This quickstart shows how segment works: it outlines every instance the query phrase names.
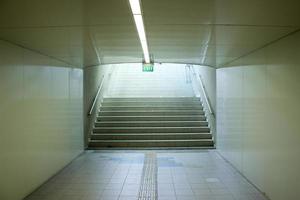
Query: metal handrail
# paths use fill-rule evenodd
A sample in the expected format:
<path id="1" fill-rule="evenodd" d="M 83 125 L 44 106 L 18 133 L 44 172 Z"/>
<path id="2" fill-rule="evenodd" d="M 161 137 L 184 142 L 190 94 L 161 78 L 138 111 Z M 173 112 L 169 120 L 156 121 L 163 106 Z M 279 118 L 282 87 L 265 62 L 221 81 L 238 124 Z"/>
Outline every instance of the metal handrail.
<path id="1" fill-rule="evenodd" d="M 197 87 L 198 92 L 200 92 L 200 96 L 203 97 L 205 102 L 202 104 L 204 109 L 206 110 L 205 115 L 209 123 L 210 131 L 212 134 L 212 138 L 214 142 L 214 147 L 216 147 L 216 126 L 215 121 L 216 123 L 216 117 L 213 109 L 209 100 L 207 92 L 204 85 L 204 81 L 202 79 L 201 75 L 197 73 L 193 66 L 191 66 L 189 65 L 192 70 L 191 72 L 193 76 L 193 81 L 192 81 Z M 199 87 L 200 84 L 201 90 Z"/>
<path id="2" fill-rule="evenodd" d="M 200 82 L 200 84 L 203 94 L 205 100 L 209 111 L 212 116 L 215 116 L 210 102 L 208 98 L 207 92 L 206 92 L 205 88 L 201 75 L 197 74 L 195 71 L 194 67 L 189 65 L 188 65 L 192 70 L 193 74 L 197 80 L 197 76 L 195 75 L 198 75 Z"/>
<path id="3" fill-rule="evenodd" d="M 88 116 L 92 115 L 94 108 L 98 99 L 98 98 L 103 86 L 105 77 L 104 76 L 103 74 L 102 79 L 102 80 L 98 88 L 97 94 L 96 95 L 93 101 L 93 103 L 89 111 Z"/>
<path id="4" fill-rule="evenodd" d="M 201 88 L 203 92 L 204 97 L 206 102 L 207 103 L 210 114 L 214 116 L 214 112 L 212 108 L 209 100 L 208 99 L 206 91 L 203 83 L 201 75 L 199 75 Z"/>

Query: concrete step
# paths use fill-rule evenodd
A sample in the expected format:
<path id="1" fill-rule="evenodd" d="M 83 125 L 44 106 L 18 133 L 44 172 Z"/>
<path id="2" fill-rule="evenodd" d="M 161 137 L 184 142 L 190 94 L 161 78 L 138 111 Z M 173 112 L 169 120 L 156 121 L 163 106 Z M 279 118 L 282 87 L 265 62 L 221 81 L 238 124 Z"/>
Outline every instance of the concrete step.
<path id="1" fill-rule="evenodd" d="M 159 88 L 149 88 L 139 87 L 135 87 L 133 88 L 129 88 L 123 89 L 125 88 L 120 89 L 116 88 L 111 88 L 109 92 L 110 94 L 110 95 L 114 96 L 133 97 L 141 95 L 154 96 L 158 94 L 163 94 L 168 96 L 172 96 L 178 94 L 192 94 L 192 92 L 187 93 L 186 90 L 186 88 L 179 88 L 173 89 L 175 88 L 166 89 L 168 88 L 163 89 Z M 147 90 L 146 94 L 145 91 L 145 90 Z"/>
<path id="2" fill-rule="evenodd" d="M 208 126 L 208 122 L 206 121 L 123 121 L 121 122 L 111 121 L 109 122 L 95 122 L 95 127 L 201 127 Z"/>
<path id="3" fill-rule="evenodd" d="M 100 111 L 137 111 L 158 110 L 170 110 L 174 111 L 185 110 L 203 110 L 202 106 L 198 105 L 198 106 L 161 106 L 102 106 L 100 107 Z"/>
<path id="4" fill-rule="evenodd" d="M 213 148 L 212 135 L 210 131 L 200 99 L 196 97 L 150 97 L 141 98 L 136 97 L 132 98 L 104 98 L 98 114 L 90 139 L 89 148 L 121 147 L 194 147 Z"/>
<path id="5" fill-rule="evenodd" d="M 90 148 L 117 147 L 146 147 L 209 147 L 213 147 L 213 141 L 210 139 L 199 139 L 195 140 L 194 139 L 190 140 L 92 140 L 88 143 Z"/>
<path id="6" fill-rule="evenodd" d="M 133 97 L 129 98 L 105 98 L 104 97 L 103 102 L 120 102 L 124 101 L 126 102 L 130 101 L 141 102 L 163 102 L 161 101 L 168 102 L 187 102 L 196 101 L 200 101 L 200 98 L 196 97 L 140 97 L 142 98 L 136 97 Z"/>
<path id="7" fill-rule="evenodd" d="M 100 134 L 92 134 L 91 137 L 92 140 L 132 140 L 130 139 L 139 140 L 175 140 L 194 139 L 212 139 L 212 134 L 210 133 L 145 133 L 125 134 L 110 134 L 102 133 Z"/>
<path id="8" fill-rule="evenodd" d="M 210 128 L 208 127 L 94 127 L 93 132 L 94 133 L 205 133 L 210 132 Z"/>
<path id="9" fill-rule="evenodd" d="M 204 111 L 202 110 L 175 110 L 177 111 L 171 110 L 161 110 L 157 111 L 145 110 L 144 111 L 140 110 L 138 111 L 103 111 L 99 112 L 99 116 L 169 116 L 188 115 L 190 116 L 195 115 L 204 115 Z"/>
<path id="10" fill-rule="evenodd" d="M 197 115 L 187 116 L 181 115 L 183 116 L 99 116 L 97 117 L 97 121 L 206 121 L 206 117 L 203 115 Z"/>
<path id="11" fill-rule="evenodd" d="M 202 107 L 202 105 L 200 101 L 193 101 L 189 102 L 179 101 L 178 102 L 174 101 L 168 102 L 169 101 L 164 101 L 158 102 L 160 101 L 153 102 L 149 101 L 145 102 L 137 101 L 120 101 L 122 102 L 115 101 L 112 101 L 108 102 L 103 102 L 102 101 L 101 106 L 146 106 L 148 107 L 153 106 L 157 106 L 161 107 L 166 106 L 172 106 L 170 107 L 177 106 L 198 106 Z"/>

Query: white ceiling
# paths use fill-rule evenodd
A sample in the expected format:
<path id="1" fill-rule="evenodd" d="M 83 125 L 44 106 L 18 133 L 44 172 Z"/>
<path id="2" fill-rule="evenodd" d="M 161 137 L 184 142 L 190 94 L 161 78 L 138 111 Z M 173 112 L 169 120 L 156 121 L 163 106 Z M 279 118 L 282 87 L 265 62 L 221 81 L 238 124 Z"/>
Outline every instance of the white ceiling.
<path id="1" fill-rule="evenodd" d="M 141 0 L 150 52 L 154 55 L 156 62 L 186 63 L 203 64 L 215 67 L 222 67 L 222 65 L 278 39 L 300 28 L 300 0 L 165 0 Z M 0 0 L 0 38 L 22 46 L 56 58 L 77 67 L 101 64 L 136 62 L 141 62 L 143 56 L 137 33 L 129 6 L 128 0 Z"/>

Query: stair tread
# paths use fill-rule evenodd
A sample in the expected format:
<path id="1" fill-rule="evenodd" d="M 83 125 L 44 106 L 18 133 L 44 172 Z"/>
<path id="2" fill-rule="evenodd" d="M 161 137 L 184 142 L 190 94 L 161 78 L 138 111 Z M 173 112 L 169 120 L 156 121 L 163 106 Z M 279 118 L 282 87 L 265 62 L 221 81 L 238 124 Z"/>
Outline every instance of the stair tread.
<path id="1" fill-rule="evenodd" d="M 198 104 L 200 105 L 182 105 L 178 106 L 174 105 L 167 106 L 169 105 L 133 105 L 135 106 L 131 105 L 133 106 L 129 105 L 125 105 L 119 106 L 121 105 L 111 106 L 103 105 L 100 107 L 106 107 L 104 108 L 109 107 L 109 108 L 111 107 L 115 108 L 132 107 L 142 108 L 147 107 L 164 107 L 162 108 L 169 107 L 173 107 L 171 108 L 176 107 L 202 107 L 202 105 Z"/>
<path id="2" fill-rule="evenodd" d="M 199 100 L 193 100 L 191 101 L 104 101 L 101 103 L 109 103 L 107 104 L 111 103 L 115 104 L 119 103 L 124 104 L 130 103 L 128 104 L 134 103 L 153 104 L 168 104 L 166 103 L 175 104 L 199 104 L 202 102 Z"/>
<path id="3" fill-rule="evenodd" d="M 113 123 L 111 124 L 116 123 L 125 123 L 123 124 L 130 123 L 182 123 L 180 122 L 187 123 L 209 123 L 206 121 L 200 121 L 202 120 L 196 121 L 164 121 L 160 120 L 162 121 L 120 121 L 122 122 L 118 121 L 97 121 L 94 123 Z"/>
<path id="4" fill-rule="evenodd" d="M 207 134 L 212 134 L 210 133 L 130 133 L 132 134 L 124 133 L 92 133 L 92 135 L 161 135 L 159 134 L 164 135 L 191 135 L 204 134 L 202 135 Z"/>
<path id="5" fill-rule="evenodd" d="M 98 116 L 98 118 L 105 118 L 114 117 L 116 118 L 121 117 L 132 118 L 137 117 L 141 118 L 146 117 L 144 118 L 148 117 L 149 119 L 149 117 L 153 118 L 158 117 L 163 117 L 165 118 L 172 117 L 176 118 L 174 117 L 201 117 L 204 115 L 191 115 L 193 116 L 189 115 L 166 115 L 160 116 L 162 115 L 157 115 L 141 116 L 133 116 L 135 115 L 129 116 L 121 116 L 123 115 L 117 116 L 112 116 L 106 115 L 108 116 Z"/>
<path id="6" fill-rule="evenodd" d="M 106 107 L 101 107 L 100 106 L 99 111 L 133 111 L 141 111 L 145 110 L 146 111 L 151 110 L 151 109 L 156 111 L 165 110 L 167 111 L 170 110 L 176 111 L 181 110 L 194 110 L 196 109 L 202 112 L 203 108 L 199 106 L 197 107 L 188 107 L 180 106 L 168 107 L 150 106 L 152 107 L 148 106 L 149 107 L 145 106 L 139 107 L 138 106 L 132 107 L 119 107 L 111 106 L 113 107 L 108 107 L 104 106 Z"/>
<path id="7" fill-rule="evenodd" d="M 112 143 L 123 142 L 195 142 L 200 141 L 198 142 L 203 141 L 212 141 L 212 139 L 190 139 L 186 140 L 188 139 L 183 140 L 179 139 L 181 140 L 90 140 L 90 142 L 108 142 Z"/>
<path id="8" fill-rule="evenodd" d="M 131 99 L 129 100 L 137 99 L 142 100 L 157 99 L 161 99 L 159 100 L 165 99 L 163 100 L 172 99 L 170 100 L 176 99 L 174 100 L 183 99 L 201 99 L 198 97 L 104 97 L 104 100 L 126 100 L 124 99 L 128 100 Z"/>
<path id="9" fill-rule="evenodd" d="M 122 102 L 128 103 L 126 102 L 133 103 L 131 102 L 138 103 L 164 103 L 168 102 L 173 103 L 198 103 L 203 102 L 199 99 L 167 99 L 146 99 L 128 100 L 121 100 L 123 99 L 115 100 L 109 100 L 105 99 L 101 102 L 108 103 L 124 103 Z"/>
<path id="10" fill-rule="evenodd" d="M 173 129 L 184 128 L 194 129 L 199 128 L 208 128 L 210 127 L 196 126 L 198 127 L 194 126 L 190 126 L 192 127 L 188 126 L 188 127 L 186 126 L 184 127 L 94 127 L 94 129 L 170 129 L 175 128 Z"/>
<path id="11" fill-rule="evenodd" d="M 132 116 L 124 115 L 115 115 L 117 116 L 111 115 L 99 115 L 97 118 L 98 121 L 107 122 L 116 120 L 121 121 L 132 121 L 130 120 L 141 121 L 145 120 L 149 121 L 153 120 L 154 121 L 162 121 L 166 120 L 171 121 L 184 121 L 184 119 L 186 119 L 190 121 L 192 119 L 194 122 L 194 119 L 202 121 L 205 121 L 206 118 L 205 115 L 187 115 L 189 116 L 183 115 L 182 116 L 178 115 L 171 116 L 169 115 L 155 115 L 151 116 L 151 115 L 144 116 L 140 116 L 130 115 Z"/>
<path id="12" fill-rule="evenodd" d="M 192 109 L 188 110 L 182 110 L 178 109 L 180 110 L 100 110 L 100 112 L 176 112 L 174 113 L 179 112 L 189 112 L 193 111 L 194 112 L 203 112 L 203 110 L 196 110 Z"/>
<path id="13" fill-rule="evenodd" d="M 104 98 L 101 106 L 99 107 L 97 119 L 94 123 L 94 127 L 89 142 L 89 147 L 164 147 L 182 147 L 186 146 L 193 147 L 213 147 L 213 139 L 204 111 L 200 97 L 125 97 L 118 98 L 114 97 Z"/>

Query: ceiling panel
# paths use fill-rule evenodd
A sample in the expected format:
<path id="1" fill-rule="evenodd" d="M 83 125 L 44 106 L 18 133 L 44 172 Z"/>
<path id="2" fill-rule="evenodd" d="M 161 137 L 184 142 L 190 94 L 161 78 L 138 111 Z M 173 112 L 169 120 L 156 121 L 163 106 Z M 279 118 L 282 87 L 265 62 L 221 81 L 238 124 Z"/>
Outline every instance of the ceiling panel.
<path id="1" fill-rule="evenodd" d="M 123 0 L 91 0 L 87 1 L 81 0 L 29 0 L 25 1 L 21 0 L 0 0 L 0 39 L 2 39 L 53 57 L 79 67 L 99 64 L 99 59 L 97 53 L 101 48 L 103 57 L 111 57 L 111 60 L 118 60 L 118 62 L 123 62 L 132 61 L 131 56 L 139 63 L 142 57 L 141 49 L 132 17 L 128 2 Z M 98 37 L 97 44 L 94 40 L 94 37 Z"/>
<path id="2" fill-rule="evenodd" d="M 250 0 L 215 0 L 215 23 L 218 24 L 246 25 L 269 26 L 300 26 L 300 14 L 299 10 L 300 6 L 300 0 Z"/>
<path id="3" fill-rule="evenodd" d="M 39 0 L 0 0 L 0 27 L 38 27 L 61 26 L 82 25 L 84 20 L 83 11 L 83 0 L 42 0 L 44 1 Z"/>
<path id="4" fill-rule="evenodd" d="M 171 44 L 178 43 L 184 45 L 189 45 L 196 46 L 200 45 L 207 44 L 208 40 L 210 40 L 211 35 L 213 35 L 213 31 L 212 33 L 213 27 L 211 26 L 207 26 L 185 25 L 149 25 L 147 26 L 146 27 L 147 37 L 150 43 L 160 42 L 173 45 Z"/>
<path id="5" fill-rule="evenodd" d="M 70 64 L 77 66 L 82 66 L 83 49 L 86 44 L 84 44 L 84 32 L 82 28 L 71 27 L 71 28 L 33 28 L 9 29 L 0 29 L 0 38 L 13 43 L 41 53 L 45 55 L 51 56 L 64 61 Z"/>
<path id="6" fill-rule="evenodd" d="M 197 64 L 209 62 L 210 65 L 221 66 L 223 62 L 228 62 L 248 53 L 282 37 L 299 28 L 300 16 L 298 10 L 292 7 L 300 4 L 296 1 L 291 1 L 283 2 L 267 0 L 263 1 L 257 0 L 252 1 L 236 0 L 230 0 L 226 1 L 222 0 L 188 0 L 184 1 L 178 0 L 171 1 L 167 0 L 143 0 L 143 5 L 145 17 L 145 21 L 150 51 L 154 54 L 155 58 L 166 58 L 169 60 L 180 58 L 187 60 L 201 62 Z M 210 57 L 209 59 L 193 59 L 196 55 Z M 210 48 L 203 52 L 203 45 L 209 44 Z M 215 59 L 211 59 L 214 55 Z"/>
<path id="7" fill-rule="evenodd" d="M 129 5 L 127 0 L 51 0 L 0 0 L 0 27 L 30 27 L 77 26 L 82 26 L 106 24 L 132 24 L 133 21 Z"/>
<path id="8" fill-rule="evenodd" d="M 216 57 L 218 61 L 218 66 L 221 66 L 223 63 L 223 59 L 225 62 L 229 62 L 228 58 L 233 58 L 232 60 L 249 53 L 275 40 L 288 34 L 297 29 L 293 28 L 271 27 L 240 26 L 216 26 L 215 32 L 216 34 L 215 39 L 216 37 Z M 224 56 L 226 59 L 224 60 Z"/>
<path id="9" fill-rule="evenodd" d="M 142 50 L 136 29 L 133 24 L 131 25 L 112 25 L 93 27 L 91 29 L 91 35 L 100 57 L 100 62 L 103 63 L 137 62 L 141 62 L 143 57 Z"/>
<path id="10" fill-rule="evenodd" d="M 243 26 L 216 26 L 215 32 L 216 34 L 216 44 L 221 45 L 255 45 L 253 46 L 258 45 L 260 46 L 283 36 L 297 29 L 296 28 L 270 27 L 265 27 Z"/>
<path id="11" fill-rule="evenodd" d="M 83 11 L 84 15 L 84 24 L 87 25 L 97 25 L 101 24 L 108 25 L 127 25 L 131 26 L 135 23 L 133 23 L 133 19 L 128 1 L 126 0 L 90 0 L 86 1 L 82 0 L 84 5 Z"/>
<path id="12" fill-rule="evenodd" d="M 142 2 L 146 22 L 150 24 L 224 24 L 239 25 L 288 26 L 300 26 L 300 14 L 299 10 L 300 4 L 300 0 L 287 0 L 283 1 L 265 0 L 202 0 L 144 0 Z"/>
<path id="13" fill-rule="evenodd" d="M 300 28 L 300 0 L 275 1 L 271 0 L 158 0 L 141 0 L 150 52 L 154 54 L 155 61 L 161 62 L 205 64 L 218 67 L 225 63 L 235 59 L 278 39 Z M 130 62 L 141 62 L 143 56 L 141 47 L 130 9 L 128 0 L 4 0 L 0 0 L 0 38 L 55 58 L 78 67 L 102 64 Z"/>
<path id="14" fill-rule="evenodd" d="M 162 25 L 148 25 L 147 28 L 147 36 L 149 43 L 149 48 L 151 53 L 153 53 L 155 60 L 159 62 L 163 62 L 170 61 L 175 62 L 200 63 L 202 59 L 201 57 L 205 54 L 205 48 L 209 42 L 211 38 L 212 33 L 211 31 L 212 27 L 208 26 L 202 26 L 180 25 L 170 25 L 166 26 Z"/>
<path id="15" fill-rule="evenodd" d="M 214 9 L 214 1 L 212 0 L 152 0 L 143 0 L 142 2 L 144 17 L 146 25 L 161 24 L 171 24 L 175 25 L 186 24 L 209 24 L 214 23 L 214 16 L 215 18 Z"/>

